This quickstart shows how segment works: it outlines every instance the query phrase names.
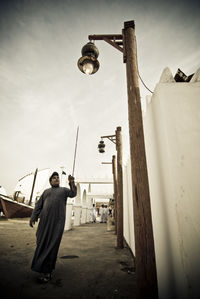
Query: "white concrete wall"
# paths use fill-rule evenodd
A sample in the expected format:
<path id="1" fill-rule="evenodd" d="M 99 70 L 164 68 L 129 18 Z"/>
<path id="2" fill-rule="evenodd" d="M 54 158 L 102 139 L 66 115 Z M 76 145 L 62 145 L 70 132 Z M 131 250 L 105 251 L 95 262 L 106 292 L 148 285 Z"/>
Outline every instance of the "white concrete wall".
<path id="1" fill-rule="evenodd" d="M 81 223 L 81 212 L 82 208 L 81 199 L 81 193 L 80 184 L 78 183 L 76 184 L 77 188 L 77 194 L 74 200 L 73 211 L 74 209 L 74 221 L 73 225 L 75 226 L 79 226 Z"/>
<path id="2" fill-rule="evenodd" d="M 82 200 L 82 207 L 81 220 L 81 224 L 85 224 L 87 220 L 87 203 L 86 198 L 87 200 L 86 190 L 83 191 Z"/>
<path id="3" fill-rule="evenodd" d="M 127 243 L 131 249 L 134 255 L 135 255 L 135 243 L 134 230 L 133 211 L 132 189 L 131 169 L 130 159 L 129 161 L 128 159 L 126 166 L 124 166 L 123 171 L 123 221 L 123 231 L 124 237 Z"/>
<path id="4" fill-rule="evenodd" d="M 199 252 L 200 244 L 200 184 L 199 180 L 200 176 L 200 84 L 197 77 L 196 82 L 182 83 L 173 83 L 168 80 L 166 84 L 163 79 L 156 87 L 150 103 L 147 106 L 147 110 L 144 119 L 144 128 L 151 201 L 157 268 L 159 292 L 159 299 L 165 299 L 176 298 L 185 299 L 192 298 L 196 299 L 200 297 L 200 256 Z"/>
<path id="5" fill-rule="evenodd" d="M 159 299 L 200 299 L 200 256 L 199 252 L 200 244 L 200 184 L 199 180 L 200 176 L 200 68 L 195 74 L 190 83 L 179 83 L 175 82 L 169 69 L 165 69 L 151 99 L 147 104 L 146 114 L 143 118 L 147 163 L 150 190 L 155 249 L 158 281 Z M 129 160 L 123 171 L 124 191 L 124 236 L 133 253 L 135 254 L 132 193 L 131 186 L 131 173 L 130 162 Z"/>
<path id="6" fill-rule="evenodd" d="M 93 198 L 91 198 L 87 195 L 89 194 L 86 195 L 87 209 L 87 221 L 85 222 L 89 223 L 92 222 L 92 215 L 91 217 L 92 212 Z M 89 190 L 91 190 L 90 187 Z"/>
<path id="7" fill-rule="evenodd" d="M 72 226 L 72 222 L 71 224 L 72 218 L 72 208 L 73 204 L 69 198 L 68 198 L 66 206 L 66 217 L 64 231 L 71 230 Z"/>

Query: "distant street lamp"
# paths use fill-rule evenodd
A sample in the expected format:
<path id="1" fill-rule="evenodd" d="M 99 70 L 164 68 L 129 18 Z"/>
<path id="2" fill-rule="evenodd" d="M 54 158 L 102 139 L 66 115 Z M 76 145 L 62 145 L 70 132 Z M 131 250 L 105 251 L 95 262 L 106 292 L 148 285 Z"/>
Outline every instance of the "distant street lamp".
<path id="1" fill-rule="evenodd" d="M 105 149 L 105 145 L 103 140 L 102 139 L 99 143 L 98 148 L 100 153 L 104 153 L 105 152 L 104 147 Z"/>
<path id="2" fill-rule="evenodd" d="M 114 163 L 113 168 L 114 187 L 117 179 L 117 188 L 115 188 L 116 204 L 116 219 L 117 223 L 116 227 L 117 237 L 117 246 L 118 248 L 122 248 L 124 247 L 123 242 L 123 185 L 122 154 L 122 144 L 121 127 L 117 127 L 116 132 L 115 130 L 115 135 L 101 136 L 101 140 L 99 144 L 99 145 L 102 144 L 102 139 L 106 138 L 113 142 L 116 146 L 117 154 L 117 177 L 116 179 L 115 172 L 115 157 L 113 163 Z M 104 147 L 102 152 L 100 147 L 99 153 L 105 152 Z M 105 148 L 105 143 L 104 146 Z"/>
<path id="3" fill-rule="evenodd" d="M 128 100 L 128 114 L 129 124 L 130 146 L 132 181 L 132 191 L 134 211 L 135 246 L 136 258 L 136 292 L 137 298 L 143 299 L 150 298 L 158 299 L 157 279 L 155 255 L 154 242 L 152 223 L 150 198 L 148 178 L 145 150 L 143 124 L 138 76 L 136 48 L 135 31 L 135 21 L 129 21 L 124 23 L 124 27 L 122 30 L 122 34 L 113 34 L 89 35 L 88 38 L 90 41 L 103 40 L 111 45 L 123 53 L 123 60 L 126 65 Z M 87 58 L 83 57 L 79 59 L 78 66 L 81 71 L 87 74 L 92 74 L 96 72 L 98 68 L 95 68 L 95 64 L 100 65 L 97 62 L 97 57 L 90 53 Z M 87 63 L 92 65 L 88 71 Z M 91 53 L 94 49 L 91 44 Z"/>

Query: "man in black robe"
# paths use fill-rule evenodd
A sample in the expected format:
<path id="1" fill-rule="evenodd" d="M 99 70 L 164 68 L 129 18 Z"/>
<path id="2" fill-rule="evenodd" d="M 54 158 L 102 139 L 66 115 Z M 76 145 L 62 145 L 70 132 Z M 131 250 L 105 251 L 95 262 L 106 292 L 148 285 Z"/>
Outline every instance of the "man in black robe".
<path id="1" fill-rule="evenodd" d="M 39 278 L 43 282 L 48 282 L 51 278 L 51 274 L 55 267 L 57 256 L 58 251 L 64 229 L 65 223 L 66 211 L 66 207 L 67 197 L 71 198 L 75 197 L 77 193 L 77 189 L 74 183 L 74 178 L 71 176 L 68 177 L 70 188 L 60 187 L 59 184 L 59 176 L 57 172 L 53 172 L 53 173 L 49 179 L 50 185 L 51 183 L 51 188 L 45 190 L 36 204 L 31 216 L 30 221 L 30 225 L 32 228 L 40 215 L 40 220 L 38 226 L 36 236 L 37 241 L 37 245 L 33 259 L 31 269 L 44 275 Z"/>

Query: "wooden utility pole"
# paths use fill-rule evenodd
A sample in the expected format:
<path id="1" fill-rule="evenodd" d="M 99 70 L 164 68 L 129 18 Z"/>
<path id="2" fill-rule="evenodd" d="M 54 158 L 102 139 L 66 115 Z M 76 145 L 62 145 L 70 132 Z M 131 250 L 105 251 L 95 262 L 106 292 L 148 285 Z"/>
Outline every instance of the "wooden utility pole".
<path id="1" fill-rule="evenodd" d="M 37 173 L 38 172 L 38 168 L 36 168 L 36 172 L 35 170 L 33 181 L 31 193 L 29 201 L 29 205 L 31 205 L 33 193 L 35 185 Z"/>
<path id="2" fill-rule="evenodd" d="M 116 211 L 117 219 L 116 217 L 117 225 L 117 247 L 122 249 L 124 247 L 123 244 L 123 179 L 122 160 L 122 144 L 121 127 L 117 127 L 114 135 L 105 136 L 101 136 L 102 139 L 107 138 L 111 141 L 116 144 L 117 156 L 117 186 L 116 207 Z"/>
<path id="3" fill-rule="evenodd" d="M 122 144 L 121 127 L 117 127 L 116 132 L 116 139 L 117 159 L 117 182 L 118 188 L 117 186 L 118 192 L 117 212 L 117 246 L 118 248 L 122 248 L 124 247 L 123 244 L 123 179 L 122 160 Z"/>
<path id="4" fill-rule="evenodd" d="M 147 170 L 145 149 L 142 116 L 138 75 L 136 51 L 135 30 L 135 25 L 134 21 L 129 21 L 124 23 L 124 28 L 122 31 L 122 35 L 116 34 L 88 35 L 89 40 L 103 40 L 114 47 L 118 50 L 123 53 L 124 63 L 126 63 L 128 98 L 129 131 L 130 139 L 130 151 L 131 161 L 132 183 L 134 215 L 135 242 L 136 262 L 136 281 L 137 299 L 143 299 L 150 298 L 157 299 L 158 297 L 157 279 L 155 255 L 152 221 L 150 199 L 148 177 Z"/>
<path id="5" fill-rule="evenodd" d="M 134 216 L 135 243 L 136 263 L 136 278 L 137 298 L 158 298 L 157 281 L 153 231 L 152 223 L 149 188 L 145 149 L 143 127 L 141 105 L 138 77 L 135 34 L 135 26 L 134 21 L 124 22 L 123 38 L 124 60 L 126 63 L 127 85 L 128 93 L 128 105 L 129 125 L 130 145 L 132 181 Z"/>
<path id="6" fill-rule="evenodd" d="M 114 211 L 115 227 L 115 232 L 117 235 L 117 206 L 118 198 L 117 200 L 118 194 L 117 185 L 117 181 L 116 164 L 116 157 L 114 154 L 112 157 L 112 169 L 113 175 L 114 191 Z"/>
<path id="7" fill-rule="evenodd" d="M 115 234 L 117 234 L 117 209 L 118 197 L 119 199 L 118 195 L 117 178 L 116 161 L 116 157 L 114 154 L 112 157 L 112 162 L 102 162 L 102 164 L 112 164 L 113 183 L 114 190 L 113 191 L 114 205 L 113 214 L 115 221 Z M 114 142 L 114 140 L 112 140 L 113 142 Z M 116 141 L 115 139 L 115 143 Z"/>

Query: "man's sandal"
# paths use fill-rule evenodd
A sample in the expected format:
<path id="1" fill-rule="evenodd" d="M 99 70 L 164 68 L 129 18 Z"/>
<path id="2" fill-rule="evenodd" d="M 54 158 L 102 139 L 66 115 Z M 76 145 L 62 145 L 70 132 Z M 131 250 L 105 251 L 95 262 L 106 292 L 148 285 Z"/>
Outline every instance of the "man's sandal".
<path id="1" fill-rule="evenodd" d="M 46 273 L 42 276 L 38 277 L 38 280 L 42 283 L 46 283 L 50 281 L 52 277 L 51 273 Z"/>

